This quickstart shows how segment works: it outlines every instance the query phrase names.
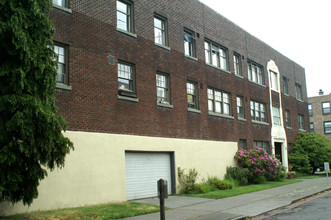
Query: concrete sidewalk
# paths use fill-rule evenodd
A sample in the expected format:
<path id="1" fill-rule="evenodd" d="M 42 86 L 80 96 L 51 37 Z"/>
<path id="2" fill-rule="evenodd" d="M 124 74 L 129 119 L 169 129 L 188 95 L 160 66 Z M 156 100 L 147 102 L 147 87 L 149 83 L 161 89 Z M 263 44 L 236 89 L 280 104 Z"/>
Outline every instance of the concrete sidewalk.
<path id="1" fill-rule="evenodd" d="M 296 183 L 274 188 L 256 192 L 235 196 L 217 200 L 191 197 L 175 196 L 169 196 L 169 198 L 165 200 L 165 206 L 172 209 L 165 212 L 166 219 L 173 220 L 196 219 L 202 220 L 205 219 L 217 220 L 230 219 L 241 219 L 245 217 L 259 215 L 265 212 L 288 205 L 295 201 L 331 188 L 331 183 L 327 184 L 327 179 L 325 178 L 310 179 L 306 179 L 301 182 Z M 125 219 L 136 220 L 153 220 L 160 219 L 160 212 L 128 218 Z M 137 202 L 159 205 L 159 201 L 158 198 L 149 198 L 151 199 L 134 200 Z"/>

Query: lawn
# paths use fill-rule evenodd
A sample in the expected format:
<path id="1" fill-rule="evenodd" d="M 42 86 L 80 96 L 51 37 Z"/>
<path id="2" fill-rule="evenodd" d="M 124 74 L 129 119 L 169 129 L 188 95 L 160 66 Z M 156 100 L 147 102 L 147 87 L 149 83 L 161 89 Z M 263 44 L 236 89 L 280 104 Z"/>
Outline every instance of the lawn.
<path id="1" fill-rule="evenodd" d="M 285 179 L 285 180 L 281 182 L 277 182 L 271 181 L 264 184 L 258 184 L 243 186 L 239 186 L 235 187 L 232 189 L 222 190 L 212 191 L 208 193 L 200 194 L 182 194 L 183 196 L 202 197 L 202 198 L 219 199 L 234 196 L 263 190 L 267 189 L 281 186 L 298 182 L 300 182 L 303 180 L 293 179 Z"/>
<path id="2" fill-rule="evenodd" d="M 104 220 L 115 219 L 134 216 L 155 212 L 159 211 L 159 207 L 154 205 L 144 204 L 133 202 L 124 202 L 122 203 L 112 203 L 99 205 L 74 208 L 62 209 L 50 211 L 43 211 L 33 212 L 25 214 L 16 215 L 4 218 L 0 218 L 4 220 L 67 220 Z"/>

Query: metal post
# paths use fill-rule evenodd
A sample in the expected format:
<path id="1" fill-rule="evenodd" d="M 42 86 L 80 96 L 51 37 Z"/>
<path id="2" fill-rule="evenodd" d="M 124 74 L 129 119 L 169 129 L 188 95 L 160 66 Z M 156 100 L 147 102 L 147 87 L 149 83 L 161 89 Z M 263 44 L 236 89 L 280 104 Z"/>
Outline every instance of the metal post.
<path id="1" fill-rule="evenodd" d="M 158 182 L 159 193 L 160 203 L 160 220 L 165 220 L 165 212 L 164 201 L 165 197 L 164 186 L 164 180 L 162 179 L 161 178 Z"/>

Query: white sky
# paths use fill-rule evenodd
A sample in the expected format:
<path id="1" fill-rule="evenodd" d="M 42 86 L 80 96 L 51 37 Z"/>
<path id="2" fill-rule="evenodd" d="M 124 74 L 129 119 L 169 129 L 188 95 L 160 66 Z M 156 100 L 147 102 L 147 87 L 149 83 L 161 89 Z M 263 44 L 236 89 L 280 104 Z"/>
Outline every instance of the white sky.
<path id="1" fill-rule="evenodd" d="M 318 96 L 319 89 L 323 90 L 325 95 L 331 93 L 331 69 L 328 64 L 331 60 L 331 0 L 199 0 L 201 1 L 251 34 L 269 45 L 273 48 L 300 65 L 305 68 L 308 96 Z"/>

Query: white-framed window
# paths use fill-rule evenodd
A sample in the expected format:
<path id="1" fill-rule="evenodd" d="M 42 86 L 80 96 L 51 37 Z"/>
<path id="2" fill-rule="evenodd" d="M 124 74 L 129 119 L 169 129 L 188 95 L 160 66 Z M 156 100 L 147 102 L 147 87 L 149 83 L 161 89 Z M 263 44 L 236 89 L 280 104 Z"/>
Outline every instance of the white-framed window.
<path id="1" fill-rule="evenodd" d="M 296 91 L 296 99 L 299 100 L 303 100 L 302 93 L 302 88 L 300 84 L 296 83 L 295 85 Z"/>
<path id="2" fill-rule="evenodd" d="M 291 128 L 291 122 L 290 111 L 289 110 L 285 110 L 285 123 L 287 128 Z"/>
<path id="3" fill-rule="evenodd" d="M 278 73 L 271 71 L 270 72 L 270 77 L 271 89 L 276 90 L 274 91 L 279 91 L 278 75 Z"/>
<path id="4" fill-rule="evenodd" d="M 314 132 L 314 123 L 310 122 L 312 123 L 309 123 L 309 128 L 310 132 Z"/>
<path id="5" fill-rule="evenodd" d="M 331 134 L 331 121 L 328 121 L 324 122 L 324 133 L 327 134 Z"/>
<path id="6" fill-rule="evenodd" d="M 216 90 L 212 88 L 208 88 L 207 90 L 208 102 L 208 111 L 223 114 L 228 115 L 232 115 L 231 106 L 231 98 L 230 94 L 223 91 Z"/>
<path id="7" fill-rule="evenodd" d="M 133 4 L 131 1 L 127 0 L 117 0 L 117 28 L 123 30 L 127 32 L 133 33 Z"/>
<path id="8" fill-rule="evenodd" d="M 170 90 L 169 75 L 161 73 L 157 73 L 156 76 L 156 80 L 157 98 L 157 103 L 166 104 L 170 104 Z"/>
<path id="9" fill-rule="evenodd" d="M 238 118 L 245 118 L 244 103 L 244 98 L 242 96 L 238 96 L 236 97 L 237 105 L 237 110 Z"/>
<path id="10" fill-rule="evenodd" d="M 287 77 L 283 76 L 283 91 L 285 95 L 289 95 L 288 87 L 289 79 Z"/>
<path id="11" fill-rule="evenodd" d="M 312 104 L 308 104 L 308 115 L 311 116 L 313 115 L 313 109 Z"/>
<path id="12" fill-rule="evenodd" d="M 251 61 L 248 61 L 248 79 L 251 81 L 261 85 L 265 85 L 264 80 L 263 70 L 261 65 L 258 64 Z"/>
<path id="13" fill-rule="evenodd" d="M 331 114 L 331 111 L 330 102 L 322 102 L 322 113 L 325 114 Z"/>
<path id="14" fill-rule="evenodd" d="M 281 125 L 281 120 L 280 111 L 278 107 L 273 106 L 272 108 L 273 112 L 273 124 L 277 125 Z"/>
<path id="15" fill-rule="evenodd" d="M 188 108 L 198 109 L 198 98 L 197 83 L 191 82 L 187 82 L 187 96 L 188 104 Z"/>
<path id="16" fill-rule="evenodd" d="M 304 116 L 302 114 L 298 114 L 298 120 L 299 128 L 300 130 L 304 130 Z"/>
<path id="17" fill-rule="evenodd" d="M 228 70 L 228 64 L 227 66 L 228 61 L 228 57 L 227 53 L 228 53 L 227 49 L 221 46 L 214 43 L 208 42 L 210 41 L 205 41 L 205 61 L 206 63 L 214 66 L 219 68 L 223 70 Z"/>
<path id="18" fill-rule="evenodd" d="M 68 85 L 68 48 L 67 46 L 62 44 L 54 43 L 54 52 L 56 53 L 57 57 L 56 56 L 57 64 L 57 82 L 60 83 Z"/>
<path id="19" fill-rule="evenodd" d="M 194 32 L 187 29 L 184 29 L 184 52 L 186 56 L 195 57 L 196 57 L 196 50 L 195 41 Z"/>
<path id="20" fill-rule="evenodd" d="M 155 15 L 154 18 L 154 35 L 155 43 L 164 46 L 168 46 L 167 33 L 167 19 L 161 16 L 157 15 Z"/>
<path id="21" fill-rule="evenodd" d="M 267 122 L 266 111 L 266 105 L 262 103 L 254 101 L 250 101 L 250 107 L 252 120 L 264 122 Z"/>
<path id="22" fill-rule="evenodd" d="M 238 76 L 242 76 L 241 66 L 241 62 L 240 55 L 236 53 L 234 53 L 233 57 L 234 73 L 234 74 Z"/>
<path id="23" fill-rule="evenodd" d="M 135 93 L 135 76 L 134 65 L 126 62 L 120 61 L 118 63 L 118 90 L 131 93 Z"/>
<path id="24" fill-rule="evenodd" d="M 55 6 L 56 5 L 63 7 L 66 7 L 67 9 L 68 5 L 68 0 L 52 0 L 52 2 Z"/>

